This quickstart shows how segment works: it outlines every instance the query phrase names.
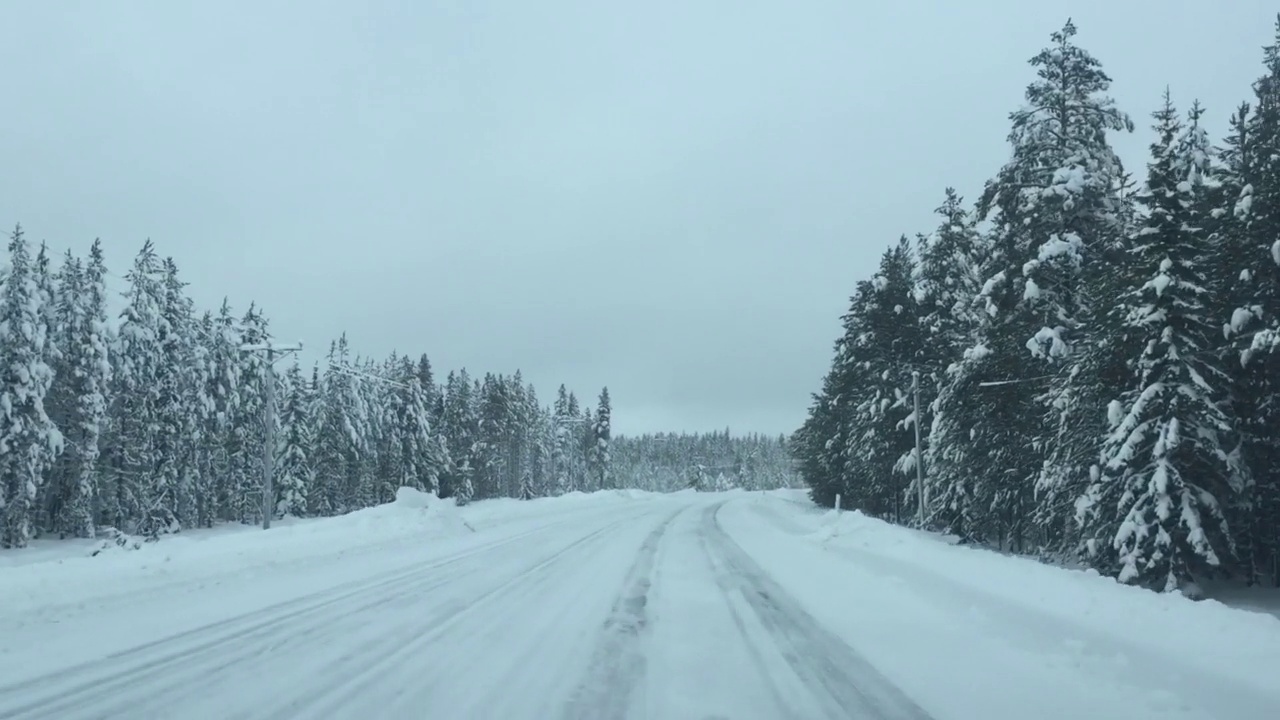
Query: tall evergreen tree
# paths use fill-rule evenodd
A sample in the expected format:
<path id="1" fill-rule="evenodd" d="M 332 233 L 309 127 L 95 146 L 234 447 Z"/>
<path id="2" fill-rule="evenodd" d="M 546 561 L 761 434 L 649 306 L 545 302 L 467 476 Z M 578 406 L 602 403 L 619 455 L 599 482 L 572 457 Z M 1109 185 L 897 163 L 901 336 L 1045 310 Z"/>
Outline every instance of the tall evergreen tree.
<path id="1" fill-rule="evenodd" d="M 594 489 L 605 489 L 613 487 L 610 447 L 611 435 L 611 403 L 607 386 L 601 392 L 593 422 L 590 427 L 592 442 L 589 458 L 592 484 Z"/>
<path id="2" fill-rule="evenodd" d="M 60 383 L 56 382 L 63 359 L 59 306 L 59 295 L 56 288 L 56 278 L 51 265 L 47 243 L 41 242 L 32 270 L 38 298 L 38 322 L 44 335 L 41 356 L 42 363 L 50 369 L 50 384 L 44 399 L 46 414 L 55 428 L 65 428 L 60 405 Z M 43 455 L 40 461 L 43 476 L 38 488 L 33 513 L 33 531 L 38 534 L 52 526 L 54 519 L 60 512 L 57 506 L 63 495 L 58 477 L 60 469 L 59 462 L 64 450 L 64 443 L 40 448 Z"/>
<path id="3" fill-rule="evenodd" d="M 1228 156 L 1228 186 L 1239 191 L 1231 201 L 1231 221 L 1224 231 L 1224 242 L 1231 252 L 1234 274 L 1225 280 L 1236 285 L 1233 299 L 1238 303 L 1229 320 L 1228 330 L 1241 364 L 1233 371 L 1246 460 L 1254 478 L 1246 499 L 1248 538 L 1243 549 L 1250 578 L 1256 582 L 1268 575 L 1280 585 L 1280 449 L 1274 439 L 1280 435 L 1280 352 L 1276 352 L 1280 335 L 1280 20 L 1278 16 L 1275 42 L 1264 49 L 1264 74 L 1254 85 L 1255 101 L 1253 114 L 1235 118 L 1230 144 L 1235 153 Z"/>
<path id="4" fill-rule="evenodd" d="M 914 437 L 914 414 L 912 396 L 913 374 L 924 358 L 919 311 L 914 284 L 915 265 L 907 238 L 902 237 L 897 244 L 885 252 L 863 309 L 861 331 L 858 338 L 861 383 L 856 394 L 858 399 L 851 415 L 847 418 L 849 433 L 845 440 L 849 445 L 845 454 L 845 471 L 850 478 L 857 478 L 866 485 L 853 491 L 868 512 L 879 515 L 889 514 L 900 520 L 910 484 L 904 476 L 915 479 Z"/>
<path id="5" fill-rule="evenodd" d="M 1224 405 L 1228 377 L 1213 354 L 1218 323 L 1210 314 L 1209 284 L 1204 270 L 1214 262 L 1207 239 L 1206 184 L 1210 169 L 1210 144 L 1199 122 L 1201 109 L 1194 106 L 1184 129 L 1166 93 L 1165 106 L 1155 114 L 1158 139 L 1153 146 L 1146 192 L 1140 197 L 1149 218 L 1132 242 L 1136 265 L 1150 267 L 1148 279 L 1125 294 L 1123 301 L 1130 332 L 1143 339 L 1142 350 L 1133 364 L 1136 380 L 1110 407 L 1111 433 L 1104 444 L 1102 470 L 1079 504 L 1091 551 L 1103 556 L 1100 565 L 1116 572 L 1122 581 L 1143 583 L 1168 591 L 1187 586 L 1232 562 L 1235 553 L 1225 511 L 1243 484 L 1242 472 L 1221 441 L 1234 427 Z"/>
<path id="6" fill-rule="evenodd" d="M 45 361 L 44 346 L 47 330 L 41 292 L 23 231 L 19 225 L 12 233 L 9 244 L 10 266 L 0 299 L 0 457 L 0 547 L 25 548 L 34 531 L 37 494 L 53 454 L 61 447 L 61 436 L 44 410 L 44 400 L 52 381 L 52 370 Z"/>
<path id="7" fill-rule="evenodd" d="M 310 395 L 311 386 L 303 376 L 300 368 L 296 362 L 284 373 L 279 461 L 276 467 L 276 513 L 278 517 L 306 515 L 309 511 L 308 496 L 313 477 L 311 462 L 312 448 L 312 431 L 309 414 L 313 406 Z"/>
<path id="8" fill-rule="evenodd" d="M 62 373 L 60 399 L 61 429 L 67 440 L 60 467 L 54 478 L 60 492 L 54 526 L 61 536 L 94 537 L 96 532 L 95 509 L 99 491 L 99 438 L 107 419 L 107 389 L 111 380 L 111 367 L 108 349 L 110 340 L 106 314 L 105 267 L 100 242 L 94 241 L 87 266 L 69 254 L 63 265 L 59 301 L 59 328 L 64 350 L 58 367 Z"/>
<path id="9" fill-rule="evenodd" d="M 986 309 L 976 342 L 965 354 L 939 399 L 933 442 L 937 459 L 946 466 L 937 482 L 944 487 L 965 485 L 962 475 L 981 477 L 987 468 L 1002 468 L 999 478 L 988 475 L 976 490 L 981 503 L 989 505 L 994 525 L 984 529 L 1022 549 L 1030 528 L 1025 520 L 1035 511 L 1034 487 L 1058 485 L 1077 472 L 1080 457 L 1096 457 L 1098 435 L 1081 429 L 1077 420 L 1097 411 L 1087 385 L 1095 380 L 1073 370 L 1084 359 L 1091 310 L 1088 281 L 1118 247 L 1123 169 L 1107 141 L 1107 131 L 1132 130 L 1132 121 L 1104 94 L 1111 82 L 1096 59 L 1072 42 L 1077 30 L 1071 22 L 1052 36 L 1053 44 L 1030 60 L 1039 78 L 1026 89 L 1027 106 L 1011 114 L 1013 157 L 987 185 L 979 203 L 979 215 L 993 224 L 982 273 L 986 279 L 980 293 Z M 1062 456 L 1051 456 L 1047 450 L 1056 443 Z"/>

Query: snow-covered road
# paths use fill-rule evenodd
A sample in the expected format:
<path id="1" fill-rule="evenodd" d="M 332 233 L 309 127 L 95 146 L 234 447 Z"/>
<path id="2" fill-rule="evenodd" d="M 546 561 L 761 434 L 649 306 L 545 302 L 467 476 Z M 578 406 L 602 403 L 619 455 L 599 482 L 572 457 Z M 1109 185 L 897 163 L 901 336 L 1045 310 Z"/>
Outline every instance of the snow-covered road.
<path id="1" fill-rule="evenodd" d="M 209 539 L 199 551 L 155 555 L 163 544 L 114 557 L 0 568 L 0 592 L 10 578 L 17 602 L 0 610 L 0 718 L 504 718 L 670 718 L 674 720 L 818 718 L 1234 718 L 1272 718 L 1280 687 L 1268 687 L 1266 670 L 1280 670 L 1280 621 L 1217 606 L 1204 616 L 1219 632 L 1250 631 L 1252 642 L 1224 642 L 1218 657 L 1183 659 L 1131 637 L 1061 617 L 911 566 L 912 557 L 929 564 L 932 553 L 973 552 L 877 525 L 878 540 L 841 545 L 839 524 L 789 495 L 737 493 L 546 500 L 497 512 L 468 507 L 455 514 L 467 529 L 441 534 L 441 516 L 421 516 L 434 530 L 405 525 L 370 537 L 351 537 L 362 525 L 334 520 L 268 533 Z M 1182 602 L 1164 620 L 1180 623 L 1204 605 Z M 1116 612 L 1140 611 L 1156 595 L 1141 593 Z M 1252 669 L 1222 668 L 1221 678 L 1206 673 L 1218 662 L 1252 662 Z M 317 540 L 339 532 L 349 540 L 340 547 Z M 236 546 L 237 565 L 217 550 Z M 924 550 L 891 556 L 914 541 Z M 1112 584 L 1104 592 L 1140 593 Z"/>

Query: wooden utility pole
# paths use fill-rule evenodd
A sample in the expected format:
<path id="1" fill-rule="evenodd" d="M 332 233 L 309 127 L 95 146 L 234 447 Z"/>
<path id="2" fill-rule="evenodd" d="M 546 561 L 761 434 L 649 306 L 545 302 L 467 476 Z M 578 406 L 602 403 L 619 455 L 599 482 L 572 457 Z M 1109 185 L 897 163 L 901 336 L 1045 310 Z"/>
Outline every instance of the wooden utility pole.
<path id="1" fill-rule="evenodd" d="M 913 423 L 915 434 L 915 461 L 917 480 L 917 489 L 919 505 L 919 527 L 924 528 L 926 517 L 926 504 L 920 424 L 921 420 L 919 397 L 919 371 L 913 371 L 914 418 Z"/>
<path id="2" fill-rule="evenodd" d="M 263 529 L 269 529 L 274 510 L 274 467 L 275 425 L 275 384 L 274 361 L 302 349 L 302 343 L 283 345 L 268 343 L 246 344 L 240 347 L 241 352 L 260 352 L 265 354 L 265 363 L 263 376 L 265 401 L 264 406 L 264 417 L 265 431 L 263 465 L 263 494 L 262 499 Z"/>

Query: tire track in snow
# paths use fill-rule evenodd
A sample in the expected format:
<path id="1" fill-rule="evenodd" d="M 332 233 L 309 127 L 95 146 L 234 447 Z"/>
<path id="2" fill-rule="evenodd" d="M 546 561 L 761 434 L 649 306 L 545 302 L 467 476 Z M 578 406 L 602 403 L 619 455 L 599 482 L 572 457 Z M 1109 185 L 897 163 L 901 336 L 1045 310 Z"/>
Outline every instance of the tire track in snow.
<path id="1" fill-rule="evenodd" d="M 704 551 L 715 581 L 721 592 L 721 598 L 732 622 L 740 634 L 752 664 L 756 670 L 758 679 L 765 687 L 772 701 L 779 720 L 784 717 L 794 720 L 807 720 L 794 709 L 794 700 L 789 702 L 779 685 L 772 668 L 766 660 L 760 648 L 756 643 L 752 642 L 746 619 L 733 598 L 732 588 L 727 589 L 723 575 L 727 572 L 708 542 L 707 533 L 701 531 L 698 535 L 699 544 Z"/>
<path id="2" fill-rule="evenodd" d="M 630 707 L 631 693 L 644 675 L 645 658 L 640 646 L 640 637 L 647 623 L 647 603 L 658 546 L 667 530 L 684 508 L 667 517 L 644 540 L 623 584 L 623 588 L 603 626 L 603 634 L 592 657 L 589 674 L 580 684 L 568 703 L 564 717 L 571 720 L 611 720 L 625 718 Z"/>
<path id="3" fill-rule="evenodd" d="M 322 684 L 324 691 L 306 698 L 292 701 L 269 716 L 276 720 L 291 720 L 298 717 L 344 717 L 343 710 L 361 702 L 361 695 L 383 681 L 388 670 L 454 629 L 467 618 L 488 608 L 490 604 L 508 594 L 527 590 L 531 593 L 548 582 L 551 569 L 574 559 L 593 545 L 607 538 L 610 532 L 634 520 L 629 516 L 611 522 L 578 538 L 499 582 L 487 585 L 482 592 L 463 598 L 452 598 L 445 606 L 426 611 L 417 626 L 425 626 L 426 630 L 408 638 L 397 630 L 385 634 L 346 654 L 342 663 L 329 669 L 329 676 Z"/>
<path id="4" fill-rule="evenodd" d="M 833 719 L 858 718 L 889 720 L 929 720 L 930 716 L 848 645 L 820 625 L 734 541 L 720 527 L 716 516 L 722 503 L 704 509 L 702 526 L 703 534 L 714 564 L 723 570 L 716 573 L 716 582 L 725 594 L 739 593 L 751 609 L 795 674 L 810 690 L 814 698 L 824 707 L 826 716 Z"/>
<path id="5" fill-rule="evenodd" d="M 375 609 L 439 587 L 468 572 L 463 562 L 506 547 L 548 530 L 548 525 L 481 545 L 429 564 L 399 569 L 339 585 L 319 593 L 279 603 L 144 644 L 50 674 L 0 687 L 0 718 L 73 718 L 80 713 L 93 717 L 110 716 L 113 709 L 133 716 L 144 706 L 163 706 L 162 701 L 173 695 L 191 692 L 207 674 L 226 669 L 291 644 L 314 640 L 314 630 L 326 627 L 331 621 Z M 148 677 L 144 690 L 137 687 L 140 677 Z"/>

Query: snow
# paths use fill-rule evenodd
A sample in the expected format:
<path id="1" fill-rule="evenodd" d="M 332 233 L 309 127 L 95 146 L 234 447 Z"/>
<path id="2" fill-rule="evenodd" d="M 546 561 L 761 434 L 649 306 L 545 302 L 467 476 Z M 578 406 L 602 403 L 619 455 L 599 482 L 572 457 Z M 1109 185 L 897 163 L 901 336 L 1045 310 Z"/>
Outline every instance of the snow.
<path id="1" fill-rule="evenodd" d="M 1231 331 L 1238 334 L 1244 331 L 1253 319 L 1254 315 L 1249 309 L 1243 308 L 1237 308 L 1233 311 L 1230 323 Z"/>
<path id="2" fill-rule="evenodd" d="M 863 654 L 918 701 L 940 718 L 1025 717 L 1072 719 L 1086 717 L 1163 718 L 1270 718 L 1280 700 L 1280 687 L 1273 681 L 1280 669 L 1280 618 L 1228 607 L 1214 600 L 1199 602 L 1125 586 L 1090 571 L 1067 570 L 1026 559 L 955 545 L 953 539 L 901 528 L 850 511 L 839 516 L 814 510 L 801 514 L 778 506 L 726 507 L 730 531 L 748 551 L 771 556 L 760 563 L 794 593 L 810 586 L 810 612 L 847 636 L 859 638 Z M 833 577 L 856 591 L 856 602 L 829 587 Z"/>
<path id="3" fill-rule="evenodd" d="M 1063 256 L 1078 258 L 1083 248 L 1083 241 L 1076 233 L 1068 233 L 1064 235 L 1055 234 L 1039 247 L 1037 260 L 1042 263 L 1049 260 Z"/>
<path id="4" fill-rule="evenodd" d="M 1025 282 L 1023 299 L 1031 300 L 1038 299 L 1041 295 L 1041 291 L 1037 283 L 1033 279 L 1029 278 Z"/>
<path id="5" fill-rule="evenodd" d="M 460 508 L 420 491 L 402 490 L 393 503 L 337 518 L 284 522 L 268 531 L 240 526 L 193 532 L 87 557 L 94 543 L 37 541 L 29 550 L 0 552 L 0 579 L 7 601 L 0 609 L 0 716 L 74 718 L 117 716 L 207 718 L 295 717 L 710 718 L 849 717 L 966 720 L 973 718 L 1271 718 L 1280 697 L 1280 620 L 1270 614 L 1129 588 L 1097 575 L 954 545 L 954 540 L 812 506 L 803 490 L 653 493 L 615 490 L 528 501 L 481 501 Z"/>

